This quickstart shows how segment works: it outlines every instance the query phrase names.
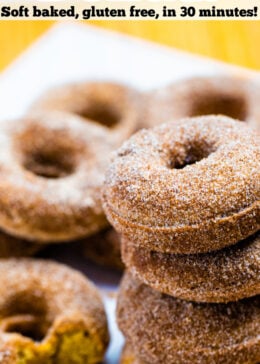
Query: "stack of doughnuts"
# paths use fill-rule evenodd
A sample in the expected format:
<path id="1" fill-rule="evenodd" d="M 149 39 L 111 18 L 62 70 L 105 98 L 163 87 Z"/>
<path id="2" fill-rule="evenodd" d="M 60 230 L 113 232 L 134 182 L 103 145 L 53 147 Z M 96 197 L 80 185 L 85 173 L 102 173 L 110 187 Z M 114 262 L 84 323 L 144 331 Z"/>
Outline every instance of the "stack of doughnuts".
<path id="1" fill-rule="evenodd" d="M 1 134 L 0 165 L 0 257 L 33 255 L 47 244 L 80 240 L 86 244 L 85 254 L 98 261 L 99 256 L 87 248 L 92 245 L 94 251 L 103 250 L 105 246 L 97 234 L 110 226 L 103 211 L 101 200 L 101 188 L 103 184 L 105 170 L 110 160 L 110 153 L 139 128 L 140 100 L 138 92 L 126 86 L 107 82 L 87 82 L 62 86 L 49 91 L 36 100 L 25 117 L 14 121 L 2 121 L 0 126 Z M 114 243 L 116 255 L 115 263 L 108 257 L 108 264 L 118 266 L 119 240 L 117 236 Z M 87 238 L 91 236 L 92 242 Z"/>
<path id="2" fill-rule="evenodd" d="M 258 364 L 260 360 L 260 221 L 260 149 L 258 135 L 244 123 L 222 116 L 203 116 L 174 121 L 134 134 L 114 155 L 114 159 L 107 172 L 103 195 L 103 206 L 109 220 L 122 238 L 122 255 L 127 271 L 120 287 L 117 313 L 118 324 L 126 339 L 126 345 L 121 360 L 121 364 Z"/>

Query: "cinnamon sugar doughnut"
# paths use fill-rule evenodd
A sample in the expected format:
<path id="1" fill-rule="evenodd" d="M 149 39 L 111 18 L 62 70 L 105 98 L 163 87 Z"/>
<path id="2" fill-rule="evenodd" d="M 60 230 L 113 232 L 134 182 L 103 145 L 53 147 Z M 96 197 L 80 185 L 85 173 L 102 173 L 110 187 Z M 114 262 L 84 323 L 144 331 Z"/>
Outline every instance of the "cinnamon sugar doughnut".
<path id="1" fill-rule="evenodd" d="M 113 137 L 115 146 L 120 144 L 138 129 L 140 115 L 141 97 L 139 93 L 131 88 L 123 85 L 109 82 L 84 82 L 79 83 L 64 85 L 53 89 L 42 95 L 32 106 L 30 112 L 37 112 L 40 110 L 56 110 L 65 111 L 76 115 L 83 121 L 93 122 L 104 128 L 109 137 Z"/>
<path id="2" fill-rule="evenodd" d="M 129 270 L 142 281 L 158 291 L 180 298 L 193 301 L 204 302 L 226 302 L 235 301 L 260 294 L 260 232 L 258 234 L 232 246 L 215 252 L 201 254 L 185 255 L 166 254 L 157 252 L 149 251 L 143 248 L 132 246 L 130 242 L 122 241 L 122 256 L 125 263 Z"/>
<path id="3" fill-rule="evenodd" d="M 181 118 L 214 114 L 221 114 L 244 121 L 256 127 L 260 130 L 260 110 L 259 106 L 260 92 L 260 85 L 249 79 L 245 79 L 232 76 L 212 76 L 210 77 L 198 77 L 182 80 L 152 92 L 147 97 L 145 123 L 146 126 L 150 127 L 173 119 L 177 120 Z"/>
<path id="4" fill-rule="evenodd" d="M 90 235 L 107 226 L 108 224 L 103 211 L 101 200 L 101 186 L 103 185 L 104 171 L 109 161 L 113 143 L 107 138 L 107 134 L 100 127 L 88 122 L 83 123 L 72 115 L 58 112 L 39 114 L 36 119 L 31 118 L 10 122 L 2 122 L 0 126 L 1 133 L 0 156 L 0 226 L 2 230 L 10 234 L 40 243 L 49 242 L 56 242 L 76 239 Z"/>
<path id="5" fill-rule="evenodd" d="M 116 231 L 110 227 L 109 228 L 87 238 L 83 243 L 83 252 L 84 256 L 99 265 L 121 271 L 124 269 L 124 265 L 121 259 L 121 245 L 120 238 Z"/>
<path id="6" fill-rule="evenodd" d="M 107 173 L 103 195 L 103 206 L 110 222 L 123 237 L 135 245 L 151 250 L 167 253 L 191 254 L 218 250 L 242 240 L 258 231 L 260 227 L 260 147 L 258 138 L 248 126 L 228 118 L 219 116 L 206 116 L 199 118 L 192 118 L 164 124 L 153 129 L 140 131 L 128 140 L 117 152 Z"/>
<path id="7" fill-rule="evenodd" d="M 260 360 L 260 296 L 226 304 L 212 304 L 187 302 L 158 292 L 134 279 L 128 273 L 122 281 L 119 296 L 117 311 L 117 318 L 119 326 L 126 338 L 126 342 L 133 350 L 133 354 L 140 360 L 136 363 L 153 364 L 178 364 L 239 364 L 243 363 L 252 364 L 257 364 Z"/>
<path id="8" fill-rule="evenodd" d="M 0 260 L 0 286 L 2 290 L 0 297 L 0 357 L 5 357 L 4 364 L 81 364 L 85 363 L 94 364 L 102 361 L 108 342 L 108 333 L 106 317 L 102 301 L 97 290 L 82 274 L 60 264 L 47 261 L 24 259 L 19 260 L 12 259 L 8 260 Z"/>

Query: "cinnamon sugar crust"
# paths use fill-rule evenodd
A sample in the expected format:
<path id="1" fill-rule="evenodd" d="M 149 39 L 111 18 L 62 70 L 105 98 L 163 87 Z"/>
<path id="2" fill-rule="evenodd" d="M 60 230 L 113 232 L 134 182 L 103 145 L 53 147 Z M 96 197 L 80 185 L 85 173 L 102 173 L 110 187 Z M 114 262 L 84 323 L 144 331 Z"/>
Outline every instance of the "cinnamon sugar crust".
<path id="1" fill-rule="evenodd" d="M 160 293 L 156 291 L 127 274 L 122 281 L 119 296 L 117 311 L 117 318 L 119 326 L 125 336 L 127 344 L 131 346 L 134 361 L 123 361 L 124 364 L 166 364 L 239 364 L 243 363 L 256 364 L 260 361 L 260 305 L 259 296 L 227 304 L 212 304 L 188 302 Z"/>
<path id="2" fill-rule="evenodd" d="M 127 241 L 122 241 L 122 257 L 129 271 L 140 280 L 151 287 L 161 292 L 169 295 L 187 300 L 201 302 L 226 302 L 235 301 L 260 294 L 260 235 L 259 233 L 230 247 L 217 251 L 203 254 L 183 255 L 168 254 L 150 251 L 140 247 L 137 248 Z"/>
<path id="3" fill-rule="evenodd" d="M 160 89 L 150 92 L 146 97 L 146 108 L 144 125 L 150 127 L 175 119 L 176 121 L 181 118 L 199 116 L 213 114 L 220 114 L 243 121 L 256 128 L 260 131 L 260 110 L 259 106 L 260 92 L 260 88 L 259 84 L 251 79 L 240 78 L 233 76 L 226 76 L 222 76 L 198 77 L 182 80 L 166 86 Z"/>
<path id="4" fill-rule="evenodd" d="M 135 90 L 125 85 L 109 82 L 78 82 L 80 83 L 66 84 L 49 90 L 33 103 L 30 109 L 30 113 L 42 111 L 52 111 L 56 110 L 68 112 L 79 118 L 83 122 L 87 121 L 97 125 L 105 130 L 109 138 L 112 138 L 115 148 L 117 147 L 134 132 L 138 129 L 141 117 L 142 104 L 142 96 Z"/>
<path id="5" fill-rule="evenodd" d="M 77 239 L 93 234 L 108 225 L 101 203 L 101 189 L 104 179 L 104 171 L 110 159 L 110 154 L 113 149 L 113 143 L 102 129 L 95 125 L 87 122 L 83 123 L 72 115 L 58 112 L 40 114 L 35 118 L 18 120 L 11 123 L 1 122 L 0 175 L 0 226 L 2 230 L 14 236 L 40 243 L 65 241 Z"/>
<path id="6" fill-rule="evenodd" d="M 72 363 L 79 364 L 88 363 L 92 364 L 101 362 L 108 344 L 108 330 L 104 307 L 100 296 L 96 288 L 82 274 L 60 264 L 48 261 L 27 259 L 10 259 L 8 260 L 0 260 L 0 285 L 3 289 L 0 299 L 0 357 L 5 358 L 4 364 L 67 364 Z"/>
<path id="7" fill-rule="evenodd" d="M 246 125 L 222 116 L 207 116 L 180 120 L 178 124 L 170 122 L 149 130 L 142 130 L 129 139 L 114 155 L 113 162 L 107 171 L 103 195 L 103 207 L 110 222 L 120 234 L 135 245 L 151 250 L 167 253 L 192 254 L 218 250 L 244 239 L 258 231 L 260 226 L 260 163 L 260 146 L 258 136 Z"/>

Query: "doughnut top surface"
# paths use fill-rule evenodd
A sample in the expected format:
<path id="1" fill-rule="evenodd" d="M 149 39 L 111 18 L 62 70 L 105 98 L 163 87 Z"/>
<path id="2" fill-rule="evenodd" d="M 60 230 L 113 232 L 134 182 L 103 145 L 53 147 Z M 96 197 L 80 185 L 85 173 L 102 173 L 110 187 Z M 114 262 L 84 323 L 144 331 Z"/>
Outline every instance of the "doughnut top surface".
<path id="1" fill-rule="evenodd" d="M 107 138 L 113 137 L 114 144 L 118 146 L 135 131 L 139 126 L 139 119 L 141 112 L 141 106 L 142 96 L 135 90 L 122 84 L 107 82 L 96 82 L 81 82 L 62 85 L 49 90 L 34 102 L 30 110 L 31 113 L 36 113 L 43 110 L 47 110 L 51 111 L 55 110 L 64 111 L 78 117 L 82 122 L 86 121 L 96 125 L 103 129 L 107 134 Z"/>
<path id="2" fill-rule="evenodd" d="M 189 226 L 202 223 L 211 219 L 215 221 L 222 218 L 232 216 L 254 205 L 259 206 L 260 192 L 260 148 L 257 136 L 244 124 L 222 116 L 208 116 L 180 120 L 178 123 L 170 122 L 149 130 L 142 130 L 129 139 L 117 152 L 114 156 L 114 160 L 107 172 L 104 193 L 104 200 L 111 210 L 122 219 L 139 226 L 158 227 L 172 227 Z"/>
<path id="3" fill-rule="evenodd" d="M 1 133 L 0 154 L 0 225 L 2 229 L 12 235 L 39 242 L 47 242 L 71 240 L 86 236 L 97 231 L 101 228 L 108 225 L 102 208 L 101 197 L 101 189 L 104 179 L 104 171 L 110 158 L 110 154 L 113 148 L 111 140 L 106 138 L 107 134 L 95 124 L 80 121 L 71 114 L 58 112 L 47 112 L 40 115 L 11 122 L 2 122 L 0 126 Z"/>
<path id="4" fill-rule="evenodd" d="M 168 120 L 177 120 L 181 118 L 216 114 L 224 115 L 235 119 L 244 121 L 260 130 L 260 110 L 259 106 L 260 88 L 258 83 L 251 79 L 242 78 L 234 76 L 217 76 L 188 78 L 171 84 L 151 92 L 147 96 L 145 119 L 146 126 L 154 126 L 159 124 Z"/>

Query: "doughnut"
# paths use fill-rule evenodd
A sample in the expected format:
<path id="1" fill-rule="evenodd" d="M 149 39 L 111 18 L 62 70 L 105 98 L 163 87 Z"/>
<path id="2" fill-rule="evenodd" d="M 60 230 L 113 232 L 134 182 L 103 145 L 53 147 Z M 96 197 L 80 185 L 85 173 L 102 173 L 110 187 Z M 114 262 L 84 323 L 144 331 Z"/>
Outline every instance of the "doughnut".
<path id="1" fill-rule="evenodd" d="M 58 110 L 68 112 L 78 116 L 83 121 L 90 121 L 102 127 L 107 132 L 108 136 L 113 138 L 115 146 L 120 144 L 139 128 L 139 124 L 141 105 L 141 96 L 137 91 L 127 86 L 109 82 L 85 82 L 63 85 L 49 90 L 33 103 L 30 109 L 30 113 L 42 110 Z"/>
<path id="2" fill-rule="evenodd" d="M 49 261 L 28 259 L 1 259 L 0 264 L 0 286 L 2 290 L 0 297 L 0 357 L 6 357 L 5 364 L 81 364 L 85 363 L 94 364 L 102 361 L 109 340 L 106 316 L 101 298 L 96 288 L 80 273 L 60 264 Z"/>
<path id="3" fill-rule="evenodd" d="M 133 136 L 114 154 L 113 161 L 107 171 L 103 191 L 103 206 L 109 221 L 122 236 L 136 246 L 164 253 L 190 254 L 203 253 L 224 248 L 248 237 L 260 229 L 260 147 L 258 135 L 246 125 L 222 116 L 206 116 L 182 119 L 177 124 L 173 121 L 149 130 L 142 130 Z"/>
<path id="4" fill-rule="evenodd" d="M 197 77 L 189 79 L 185 79 L 149 93 L 146 98 L 145 125 L 149 127 L 154 126 L 166 121 L 176 119 L 213 114 L 222 114 L 226 116 L 246 122 L 260 130 L 260 110 L 259 106 L 260 92 L 260 86 L 254 81 L 233 76 L 226 76 L 221 76 Z"/>
<path id="5" fill-rule="evenodd" d="M 237 244 L 218 251 L 208 253 L 188 255 L 168 254 L 150 251 L 140 247 L 133 246 L 128 242 L 122 241 L 122 256 L 126 265 L 133 275 L 149 286 L 159 291 L 175 297 L 198 302 L 226 302 L 235 301 L 260 294 L 260 233 L 259 233 Z"/>
<path id="6" fill-rule="evenodd" d="M 117 312 L 117 319 L 119 326 L 132 350 L 134 355 L 140 359 L 136 363 L 155 364 L 175 363 L 182 364 L 210 364 L 215 363 L 222 364 L 259 364 L 260 358 L 260 296 L 226 304 L 195 303 L 182 300 L 163 294 L 136 280 L 128 272 L 122 281 L 119 294 Z"/>
<path id="7" fill-rule="evenodd" d="M 0 230 L 0 258 L 21 257 L 31 256 L 39 252 L 44 246 L 45 245 L 40 245 L 32 242 L 17 238 L 7 234 Z"/>
<path id="8" fill-rule="evenodd" d="M 119 236 L 113 228 L 109 227 L 109 228 L 102 231 L 84 240 L 83 247 L 83 253 L 86 258 L 90 260 L 99 265 L 121 271 L 124 269 L 124 266 L 121 259 L 121 253 L 120 249 L 121 247 L 120 240 Z"/>
<path id="9" fill-rule="evenodd" d="M 73 240 L 88 236 L 106 227 L 108 223 L 103 211 L 101 199 L 101 188 L 104 178 L 104 171 L 110 159 L 110 154 L 113 148 L 113 142 L 107 138 L 107 133 L 97 125 L 87 122 L 83 123 L 76 117 L 67 113 L 54 112 L 38 114 L 36 118 L 28 118 L 11 122 L 2 122 L 0 126 L 1 136 L 0 159 L 0 228 L 8 234 L 38 243 L 56 242 Z"/>

